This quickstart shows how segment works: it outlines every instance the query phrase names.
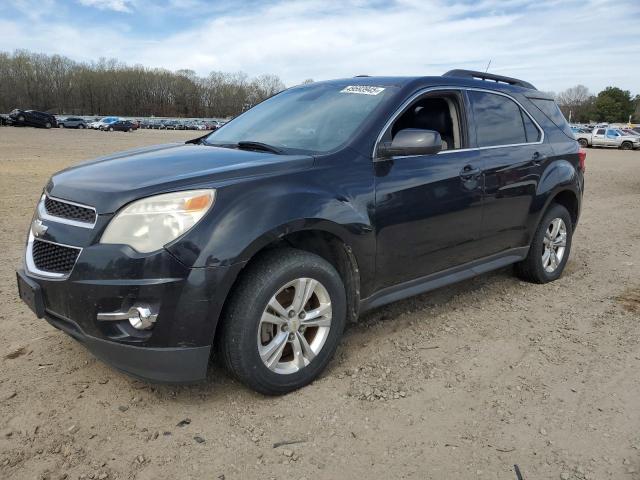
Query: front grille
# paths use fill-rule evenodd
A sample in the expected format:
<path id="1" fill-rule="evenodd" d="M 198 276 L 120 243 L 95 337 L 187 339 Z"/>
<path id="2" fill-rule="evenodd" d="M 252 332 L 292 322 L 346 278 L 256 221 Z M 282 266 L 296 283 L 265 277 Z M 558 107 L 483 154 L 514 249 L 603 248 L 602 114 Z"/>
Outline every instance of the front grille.
<path id="1" fill-rule="evenodd" d="M 45 206 L 46 212 L 50 215 L 80 222 L 91 223 L 95 223 L 95 212 L 93 209 L 76 205 L 62 201 L 52 199 L 47 196 L 45 199 Z"/>
<path id="2" fill-rule="evenodd" d="M 64 274 L 69 273 L 72 269 L 81 250 L 77 248 L 63 246 L 34 239 L 32 249 L 32 254 L 33 262 L 38 269 L 44 271 Z"/>

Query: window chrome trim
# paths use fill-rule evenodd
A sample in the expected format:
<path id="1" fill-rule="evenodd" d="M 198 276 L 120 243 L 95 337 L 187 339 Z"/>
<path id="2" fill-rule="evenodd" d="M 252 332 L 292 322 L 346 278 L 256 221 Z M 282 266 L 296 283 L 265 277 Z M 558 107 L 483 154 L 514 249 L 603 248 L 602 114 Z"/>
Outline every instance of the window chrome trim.
<path id="1" fill-rule="evenodd" d="M 84 228 L 92 229 L 95 227 L 98 217 L 96 209 L 94 207 L 70 201 L 57 198 L 44 193 L 41 198 L 39 204 L 38 202 L 37 210 L 39 218 L 53 222 Z M 94 220 L 92 223 L 88 222 L 83 222 L 71 219 L 68 219 L 49 214 L 46 210 L 45 203 L 45 197 L 58 202 L 92 210 L 94 213 Z"/>
<path id="2" fill-rule="evenodd" d="M 51 272 L 38 269 L 33 260 L 33 245 L 35 238 L 30 228 L 28 238 L 27 247 L 25 253 L 25 265 L 27 272 L 36 276 L 54 280 L 63 280 L 69 277 L 77 261 L 81 254 L 83 249 L 80 247 L 63 244 L 41 239 L 39 238 L 36 240 L 43 242 L 59 246 L 78 250 L 78 254 L 73 265 L 68 273 Z"/>
<path id="3" fill-rule="evenodd" d="M 540 139 L 535 142 L 530 142 L 502 145 L 497 145 L 440 151 L 436 155 L 462 152 L 479 151 L 483 150 L 530 145 L 544 144 L 545 132 L 536 120 L 520 102 L 512 96 L 505 93 L 483 88 L 452 86 L 438 86 L 436 87 L 426 87 L 416 92 L 399 107 L 385 124 L 377 138 L 372 154 L 372 159 L 374 162 L 387 159 L 379 159 L 377 156 L 377 150 L 384 134 L 398 117 L 403 113 L 406 108 L 418 98 L 427 93 L 435 91 L 478 91 L 503 96 L 515 102 L 530 119 L 538 130 L 540 134 Z M 397 156 L 391 158 L 408 158 L 424 155 L 409 155 L 407 156 Z"/>

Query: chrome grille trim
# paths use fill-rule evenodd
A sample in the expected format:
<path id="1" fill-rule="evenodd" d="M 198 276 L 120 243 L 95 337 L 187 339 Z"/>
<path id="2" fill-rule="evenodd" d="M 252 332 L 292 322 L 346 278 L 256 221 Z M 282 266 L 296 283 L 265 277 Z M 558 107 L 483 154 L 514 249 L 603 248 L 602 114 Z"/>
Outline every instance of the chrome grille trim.
<path id="1" fill-rule="evenodd" d="M 49 241 L 38 238 L 37 241 L 48 243 L 62 247 L 74 249 L 78 251 L 74 264 L 68 272 L 63 273 L 40 270 L 35 264 L 33 257 L 33 245 L 35 238 L 30 229 L 25 256 L 25 262 L 26 270 L 33 275 L 49 279 L 63 280 L 69 277 L 83 250 L 81 247 L 72 246 Z"/>
<path id="2" fill-rule="evenodd" d="M 37 207 L 38 216 L 41 219 L 74 226 L 82 228 L 86 228 L 93 229 L 97 221 L 97 213 L 94 207 L 70 201 L 57 198 L 46 194 L 43 194 Z M 86 209 L 92 210 L 94 213 L 94 218 L 93 222 L 87 222 L 70 219 L 49 214 L 46 209 L 45 202 L 47 198 L 54 201 L 67 204 Z"/>

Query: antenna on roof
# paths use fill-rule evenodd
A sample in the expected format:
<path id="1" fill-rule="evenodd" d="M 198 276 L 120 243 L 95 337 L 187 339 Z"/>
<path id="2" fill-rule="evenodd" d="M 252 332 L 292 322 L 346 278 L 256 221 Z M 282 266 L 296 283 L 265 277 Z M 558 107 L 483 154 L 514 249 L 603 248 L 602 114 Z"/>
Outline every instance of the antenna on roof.
<path id="1" fill-rule="evenodd" d="M 492 59 L 490 59 L 485 70 L 485 73 L 487 73 L 491 64 Z"/>

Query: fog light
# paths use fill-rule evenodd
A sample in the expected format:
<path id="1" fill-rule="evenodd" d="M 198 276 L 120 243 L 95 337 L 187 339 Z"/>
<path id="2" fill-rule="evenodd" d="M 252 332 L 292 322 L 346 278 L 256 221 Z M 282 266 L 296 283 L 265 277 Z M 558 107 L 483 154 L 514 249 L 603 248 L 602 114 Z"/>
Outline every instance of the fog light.
<path id="1" fill-rule="evenodd" d="M 135 328 L 139 330 L 146 330 L 151 328 L 154 324 L 158 315 L 152 314 L 150 309 L 146 307 L 139 307 L 133 307 L 128 311 L 129 317 L 129 323 Z"/>
<path id="2" fill-rule="evenodd" d="M 97 320 L 102 321 L 128 321 L 132 327 L 138 330 L 147 330 L 152 328 L 157 318 L 157 314 L 154 314 L 149 307 L 140 305 L 131 307 L 127 312 L 119 312 L 97 313 Z"/>

